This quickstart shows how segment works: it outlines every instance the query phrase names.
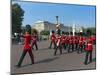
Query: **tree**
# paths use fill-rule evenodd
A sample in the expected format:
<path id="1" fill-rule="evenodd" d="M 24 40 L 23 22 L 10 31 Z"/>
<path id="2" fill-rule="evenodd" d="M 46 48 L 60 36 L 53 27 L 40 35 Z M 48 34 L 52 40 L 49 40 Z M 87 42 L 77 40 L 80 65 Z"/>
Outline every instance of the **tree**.
<path id="1" fill-rule="evenodd" d="M 21 6 L 16 3 L 12 5 L 12 34 L 16 32 L 16 33 L 20 33 L 21 31 L 21 27 L 23 19 L 24 14 L 24 10 L 20 7 Z"/>
<path id="2" fill-rule="evenodd" d="M 38 31 L 37 30 L 33 28 L 31 31 L 32 33 L 33 35 L 33 33 L 38 34 Z"/>
<path id="3" fill-rule="evenodd" d="M 91 35 L 95 35 L 96 33 L 96 28 L 94 27 L 89 27 L 91 28 L 87 28 L 87 33 L 88 31 Z"/>
<path id="4" fill-rule="evenodd" d="M 49 35 L 51 33 L 48 31 L 43 30 L 43 32 L 42 30 L 40 34 L 43 35 Z"/>
<path id="5" fill-rule="evenodd" d="M 21 33 L 25 34 L 25 26 L 22 26 L 21 29 Z"/>

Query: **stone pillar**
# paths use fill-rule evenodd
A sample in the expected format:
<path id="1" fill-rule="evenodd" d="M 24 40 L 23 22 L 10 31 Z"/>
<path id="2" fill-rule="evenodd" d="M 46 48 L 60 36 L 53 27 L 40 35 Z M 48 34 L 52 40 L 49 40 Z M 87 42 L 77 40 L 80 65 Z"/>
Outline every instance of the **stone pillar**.
<path id="1" fill-rule="evenodd" d="M 72 28 L 73 36 L 75 36 L 75 25 L 74 23 Z"/>

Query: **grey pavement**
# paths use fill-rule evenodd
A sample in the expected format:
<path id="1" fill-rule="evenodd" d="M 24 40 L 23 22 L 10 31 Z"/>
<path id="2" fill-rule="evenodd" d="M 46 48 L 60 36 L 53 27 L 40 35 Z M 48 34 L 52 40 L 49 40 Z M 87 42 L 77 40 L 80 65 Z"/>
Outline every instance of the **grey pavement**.
<path id="1" fill-rule="evenodd" d="M 38 42 L 39 50 L 35 50 L 34 48 L 33 52 L 34 56 L 35 64 L 32 65 L 30 64 L 31 62 L 28 52 L 26 55 L 23 61 L 22 66 L 21 68 L 18 68 L 14 65 L 17 65 L 18 62 L 22 53 L 23 45 L 17 45 L 15 44 L 11 46 L 11 73 L 13 74 L 17 73 L 15 74 L 20 73 L 31 73 L 46 72 L 61 71 L 79 70 L 90 69 L 94 69 L 96 68 L 95 55 L 95 47 L 94 45 L 93 56 L 93 62 L 87 65 L 84 65 L 83 63 L 85 59 L 85 53 L 77 54 L 77 52 L 69 53 L 67 53 L 67 50 L 63 50 L 63 54 L 61 56 L 59 53 L 59 51 L 58 51 L 56 56 L 54 56 L 54 49 L 48 49 L 49 45 L 49 41 L 40 41 L 42 42 Z"/>

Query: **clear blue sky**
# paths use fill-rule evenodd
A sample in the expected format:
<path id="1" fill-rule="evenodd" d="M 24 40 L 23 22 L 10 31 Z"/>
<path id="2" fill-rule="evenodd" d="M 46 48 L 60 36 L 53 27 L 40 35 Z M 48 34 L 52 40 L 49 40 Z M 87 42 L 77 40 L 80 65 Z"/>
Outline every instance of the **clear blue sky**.
<path id="1" fill-rule="evenodd" d="M 59 4 L 43 3 L 27 2 L 21 2 L 15 1 L 12 3 L 18 3 L 25 12 L 24 15 L 23 25 L 29 24 L 32 25 L 37 21 L 40 20 L 50 21 L 48 22 L 56 23 L 56 19 L 55 16 L 59 16 L 59 20 L 61 24 L 62 23 L 65 25 L 70 26 L 74 23 L 78 26 L 91 27 L 95 27 L 95 13 L 96 15 L 95 8 L 96 10 L 95 6 L 85 6 L 77 5 L 63 4 Z"/>

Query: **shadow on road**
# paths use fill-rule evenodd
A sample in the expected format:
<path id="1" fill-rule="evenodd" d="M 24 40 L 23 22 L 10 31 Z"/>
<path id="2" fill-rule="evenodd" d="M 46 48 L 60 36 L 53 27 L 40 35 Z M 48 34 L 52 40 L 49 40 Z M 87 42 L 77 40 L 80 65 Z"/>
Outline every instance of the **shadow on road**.
<path id="1" fill-rule="evenodd" d="M 41 61 L 35 62 L 35 64 L 46 63 L 53 61 L 59 58 L 60 57 L 53 57 L 55 58 L 50 58 L 42 60 Z M 27 65 L 23 65 L 19 68 L 28 67 L 26 66 L 35 65 L 33 64 L 25 64 Z"/>
<path id="2" fill-rule="evenodd" d="M 41 50 L 48 50 L 50 48 L 40 48 L 42 49 L 38 49 Z"/>
<path id="3" fill-rule="evenodd" d="M 55 60 L 59 58 L 60 57 L 53 57 L 55 58 L 50 58 L 46 59 L 36 62 L 36 64 L 43 63 L 47 63 Z"/>
<path id="4" fill-rule="evenodd" d="M 28 67 L 26 66 L 34 65 L 32 64 L 25 64 L 27 65 L 23 65 L 20 67 L 18 68 Z M 16 65 L 15 66 L 16 68 Z"/>

